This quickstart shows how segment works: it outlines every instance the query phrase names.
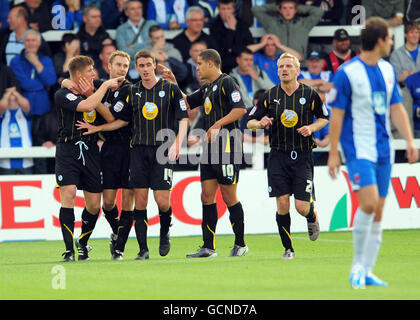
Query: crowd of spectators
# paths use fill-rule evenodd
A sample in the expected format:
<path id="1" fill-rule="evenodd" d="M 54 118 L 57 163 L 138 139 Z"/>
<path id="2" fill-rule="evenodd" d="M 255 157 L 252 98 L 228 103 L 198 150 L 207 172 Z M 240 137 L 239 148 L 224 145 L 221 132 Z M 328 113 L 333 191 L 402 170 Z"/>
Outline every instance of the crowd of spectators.
<path id="1" fill-rule="evenodd" d="M 312 1 L 296 0 L 0 0 L 0 147 L 54 145 L 56 113 L 51 99 L 64 78 L 69 78 L 68 61 L 79 53 L 94 58 L 98 78 L 107 78 L 109 74 L 107 61 L 111 53 L 117 49 L 125 51 L 133 58 L 137 50 L 148 49 L 155 52 L 158 62 L 165 65 L 175 73 L 182 90 L 192 92 L 201 85 L 196 72 L 197 56 L 205 49 L 214 48 L 221 54 L 223 72 L 229 74 L 237 81 L 249 109 L 260 93 L 279 83 L 276 61 L 281 53 L 288 52 L 297 56 L 303 66 L 299 81 L 313 86 L 327 98 L 336 71 L 341 64 L 358 54 L 358 39 L 350 37 L 346 30 L 338 26 L 352 23 L 354 6 L 361 5 L 365 8 L 366 18 L 372 15 L 379 15 L 388 20 L 391 26 L 405 25 L 405 45 L 392 51 L 390 59 L 396 70 L 399 83 L 413 102 L 406 106 L 413 121 L 416 138 L 420 138 L 420 56 L 419 52 L 420 32 L 420 1 L 400 0 L 316 0 Z M 51 165 L 44 160 L 12 159 L 1 159 L 0 164 L 1 173 L 33 172 L 38 173 L 51 172 Z M 311 39 L 309 33 L 315 25 L 330 25 L 338 27 L 331 37 Z M 58 46 L 45 41 L 41 33 L 50 30 L 67 30 Z M 140 79 L 132 61 L 127 79 L 135 83 Z M 262 38 L 254 38 L 250 28 L 256 26 L 265 29 Z M 168 39 L 164 33 L 169 30 L 180 30 L 175 37 Z M 198 123 L 199 113 L 195 112 L 191 121 Z M 109 30 L 115 30 L 115 38 L 111 37 Z"/>

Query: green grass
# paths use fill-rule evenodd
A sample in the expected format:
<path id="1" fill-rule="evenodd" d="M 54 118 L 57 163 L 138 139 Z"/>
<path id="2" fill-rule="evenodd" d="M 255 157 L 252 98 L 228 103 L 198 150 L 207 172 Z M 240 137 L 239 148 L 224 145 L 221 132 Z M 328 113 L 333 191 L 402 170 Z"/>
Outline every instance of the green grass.
<path id="1" fill-rule="evenodd" d="M 201 237 L 178 237 L 172 239 L 171 253 L 163 259 L 158 253 L 158 238 L 149 238 L 151 259 L 147 261 L 134 261 L 137 251 L 136 239 L 129 239 L 123 261 L 111 261 L 107 239 L 90 240 L 90 244 L 95 248 L 90 252 L 91 261 L 67 263 L 58 263 L 64 245 L 61 241 L 8 242 L 0 244 L 0 299 L 105 299 L 180 300 L 201 299 L 205 300 L 222 299 L 244 300 L 301 299 L 420 299 L 420 278 L 417 273 L 420 268 L 420 230 L 384 230 L 383 243 L 375 273 L 390 283 L 389 287 L 384 288 L 370 287 L 365 290 L 353 290 L 347 282 L 352 255 L 352 232 L 336 232 L 322 233 L 316 242 L 309 241 L 306 234 L 296 233 L 292 235 L 296 254 L 295 260 L 283 261 L 281 257 L 283 250 L 278 235 L 247 235 L 246 240 L 250 250 L 247 256 L 238 258 L 227 258 L 234 236 L 217 236 L 217 249 L 219 256 L 213 259 L 186 259 L 185 254 L 195 251 L 201 241 Z M 53 266 L 64 265 L 65 275 L 65 290 L 53 289 Z"/>

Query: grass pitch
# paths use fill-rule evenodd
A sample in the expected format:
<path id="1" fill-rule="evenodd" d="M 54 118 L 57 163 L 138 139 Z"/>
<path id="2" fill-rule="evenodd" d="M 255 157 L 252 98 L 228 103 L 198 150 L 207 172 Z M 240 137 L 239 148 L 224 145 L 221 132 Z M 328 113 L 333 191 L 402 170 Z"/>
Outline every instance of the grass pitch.
<path id="1" fill-rule="evenodd" d="M 389 282 L 389 286 L 385 288 L 369 287 L 365 290 L 353 290 L 348 283 L 349 270 L 352 257 L 352 232 L 334 232 L 322 233 L 316 242 L 309 241 L 307 234 L 297 233 L 292 234 L 296 256 L 295 260 L 285 261 L 281 259 L 283 249 L 278 234 L 247 235 L 246 240 L 250 250 L 246 257 L 227 258 L 233 242 L 233 236 L 217 236 L 216 241 L 218 257 L 211 259 L 186 259 L 184 255 L 195 251 L 201 242 L 201 237 L 172 237 L 172 249 L 167 257 L 160 257 L 158 253 L 158 238 L 149 238 L 150 261 L 134 261 L 138 248 L 135 238 L 129 239 L 123 261 L 112 261 L 110 257 L 108 239 L 89 240 L 94 249 L 90 253 L 90 261 L 67 263 L 60 263 L 60 254 L 65 250 L 62 241 L 9 242 L 0 243 L 0 299 L 117 299 L 164 300 L 231 300 L 328 299 L 332 300 L 351 299 L 420 299 L 420 278 L 417 273 L 420 268 L 420 230 L 385 230 L 383 236 L 383 243 L 375 271 L 378 276 Z"/>

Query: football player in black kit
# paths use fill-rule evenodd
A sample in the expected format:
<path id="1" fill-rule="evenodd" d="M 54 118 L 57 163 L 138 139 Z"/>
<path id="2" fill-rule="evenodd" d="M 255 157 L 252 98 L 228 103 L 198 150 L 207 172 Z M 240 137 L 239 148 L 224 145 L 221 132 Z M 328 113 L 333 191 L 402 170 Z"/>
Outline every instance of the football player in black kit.
<path id="1" fill-rule="evenodd" d="M 121 103 L 113 107 L 117 121 L 94 128 L 83 123 L 83 128 L 89 128 L 87 134 L 99 131 L 114 130 L 131 122 L 130 177 L 129 186 L 134 189 L 135 201 L 134 217 L 136 236 L 140 250 L 136 259 L 140 260 L 149 259 L 149 250 L 147 244 L 147 232 L 148 226 L 147 207 L 149 187 L 153 190 L 155 200 L 159 208 L 160 224 L 160 239 L 159 252 L 161 256 L 166 256 L 170 250 L 169 228 L 171 223 L 172 211 L 170 204 L 170 192 L 172 185 L 173 160 L 178 159 L 181 144 L 186 135 L 188 126 L 188 116 L 185 102 L 177 85 L 163 79 L 158 79 L 155 74 L 156 64 L 154 54 L 147 50 L 140 50 L 135 57 L 136 67 L 141 76 L 141 81 L 129 87 L 121 96 Z M 158 148 L 168 143 L 164 136 L 171 136 L 168 131 L 174 132 L 175 126 L 175 121 L 179 121 L 179 131 L 177 137 L 169 141 L 172 145 L 163 157 L 159 158 Z M 118 234 L 117 244 L 115 248 L 114 259 L 119 260 L 123 257 Z"/>
<path id="2" fill-rule="evenodd" d="M 300 72 L 300 65 L 298 59 L 292 55 L 285 52 L 277 61 L 279 76 L 281 80 L 280 84 L 268 90 L 256 106 L 250 111 L 247 127 L 252 130 L 270 128 L 270 145 L 271 149 L 267 164 L 268 186 L 269 196 L 277 198 L 277 207 L 276 220 L 282 243 L 285 248 L 283 259 L 294 259 L 295 255 L 290 234 L 290 227 L 291 221 L 289 212 L 290 204 L 290 195 L 294 194 L 296 210 L 307 219 L 309 237 L 313 241 L 317 239 L 320 231 L 318 218 L 314 208 L 313 171 L 313 164 L 312 149 L 317 147 L 312 133 L 319 130 L 328 123 L 329 116 L 327 110 L 318 94 L 313 88 L 297 82 L 297 77 Z M 313 122 L 315 116 L 317 120 Z"/>
<path id="3" fill-rule="evenodd" d="M 224 201 L 228 207 L 230 219 L 235 236 L 234 245 L 230 253 L 230 257 L 243 256 L 249 251 L 244 239 L 244 212 L 241 204 L 237 196 L 237 185 L 239 178 L 239 171 L 242 160 L 242 133 L 240 132 L 238 120 L 247 112 L 238 87 L 231 77 L 221 72 L 221 59 L 219 53 L 212 49 L 206 49 L 198 56 L 197 72 L 202 80 L 207 80 L 207 83 L 188 96 L 184 95 L 190 109 L 204 106 L 204 128 L 207 132 L 206 136 L 208 144 L 204 144 L 205 149 L 200 161 L 200 171 L 202 190 L 201 196 L 203 213 L 202 225 L 203 244 L 196 253 L 187 254 L 187 258 L 201 258 L 216 257 L 215 236 L 218 215 L 216 203 L 216 193 L 219 187 Z M 162 74 L 167 79 L 176 82 L 175 76 L 166 68 Z"/>
<path id="4" fill-rule="evenodd" d="M 83 120 L 93 123 L 96 119 L 97 111 L 103 107 L 100 103 L 107 90 L 117 88 L 125 77 L 120 77 L 106 81 L 94 92 L 89 90 L 85 92 L 84 88 L 90 88 L 95 74 L 94 63 L 91 58 L 84 56 L 75 56 L 69 63 L 70 79 L 78 85 L 72 90 L 63 87 L 55 93 L 55 103 L 57 108 L 59 124 L 56 151 L 56 164 L 55 171 L 57 184 L 60 189 L 61 206 L 59 216 L 63 238 L 66 248 L 62 262 L 74 261 L 73 233 L 74 229 L 74 207 L 77 189 L 83 189 L 86 206 L 82 214 L 82 229 L 80 237 L 76 241 L 76 245 L 79 255 L 78 260 L 89 260 L 88 252 L 92 248 L 86 244 L 96 224 L 100 206 L 102 188 L 101 177 L 100 155 L 97 143 L 97 135 L 84 136 L 82 131 L 77 130 L 76 123 Z"/>

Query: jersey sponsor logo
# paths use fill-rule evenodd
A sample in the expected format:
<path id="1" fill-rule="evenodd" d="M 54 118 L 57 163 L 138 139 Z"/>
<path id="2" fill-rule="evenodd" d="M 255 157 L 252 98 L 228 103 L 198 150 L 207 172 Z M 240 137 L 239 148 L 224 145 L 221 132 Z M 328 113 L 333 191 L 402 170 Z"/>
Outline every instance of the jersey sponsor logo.
<path id="1" fill-rule="evenodd" d="M 212 109 L 212 105 L 211 101 L 209 97 L 206 97 L 204 104 L 204 105 L 205 114 L 209 115 Z"/>
<path id="2" fill-rule="evenodd" d="M 75 94 L 71 93 L 68 93 L 64 96 L 70 101 L 74 101 L 78 98 L 77 97 Z"/>
<path id="3" fill-rule="evenodd" d="M 83 117 L 85 121 L 89 123 L 93 123 L 96 119 L 96 110 L 93 110 L 89 112 L 83 112 Z"/>
<path id="4" fill-rule="evenodd" d="M 182 97 L 179 101 L 180 108 L 182 111 L 186 111 L 187 109 L 186 103 L 185 102 L 183 98 Z"/>
<path id="5" fill-rule="evenodd" d="M 293 127 L 297 124 L 298 120 L 298 116 L 296 112 L 292 110 L 287 109 L 282 113 L 281 118 L 281 122 L 285 127 L 289 128 Z"/>
<path id="6" fill-rule="evenodd" d="M 157 105 L 152 102 L 146 102 L 142 109 L 142 113 L 144 117 L 148 120 L 152 120 L 156 117 L 158 113 L 158 109 Z"/>
<path id="7" fill-rule="evenodd" d="M 241 101 L 241 96 L 239 91 L 236 90 L 231 93 L 231 97 L 233 102 L 236 103 L 240 101 Z"/>
<path id="8" fill-rule="evenodd" d="M 122 101 L 120 99 L 114 106 L 113 108 L 115 112 L 120 112 L 124 107 L 124 105 Z"/>

